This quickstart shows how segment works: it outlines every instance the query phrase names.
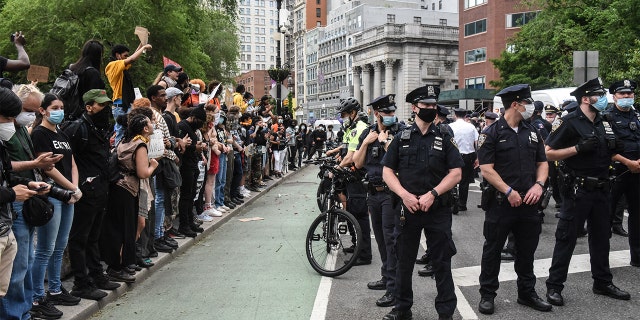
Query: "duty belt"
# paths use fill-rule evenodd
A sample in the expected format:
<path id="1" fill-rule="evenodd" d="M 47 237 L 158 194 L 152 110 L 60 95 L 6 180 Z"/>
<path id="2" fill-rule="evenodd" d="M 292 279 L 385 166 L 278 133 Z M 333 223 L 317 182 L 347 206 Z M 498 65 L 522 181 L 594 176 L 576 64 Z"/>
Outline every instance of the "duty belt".
<path id="1" fill-rule="evenodd" d="M 605 179 L 593 177 L 576 177 L 574 183 L 575 188 L 582 188 L 588 191 L 602 190 L 610 188 L 610 179 Z"/>
<path id="2" fill-rule="evenodd" d="M 369 192 L 373 194 L 380 192 L 388 192 L 389 190 L 388 186 L 385 184 L 376 186 L 372 184 L 369 184 Z"/>

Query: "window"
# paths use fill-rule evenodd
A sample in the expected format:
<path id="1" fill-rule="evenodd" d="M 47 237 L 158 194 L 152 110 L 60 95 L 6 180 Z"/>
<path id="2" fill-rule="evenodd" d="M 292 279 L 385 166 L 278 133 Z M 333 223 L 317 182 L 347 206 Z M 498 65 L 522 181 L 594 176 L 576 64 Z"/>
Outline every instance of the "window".
<path id="1" fill-rule="evenodd" d="M 316 26 L 319 27 L 321 26 L 321 22 L 319 21 L 317 21 Z"/>
<path id="2" fill-rule="evenodd" d="M 387 14 L 387 23 L 395 23 L 395 14 Z"/>
<path id="3" fill-rule="evenodd" d="M 321 10 L 320 8 L 316 8 L 316 17 L 320 18 L 321 16 Z"/>
<path id="4" fill-rule="evenodd" d="M 447 26 L 447 19 L 439 19 L 439 25 L 442 26 Z"/>
<path id="5" fill-rule="evenodd" d="M 520 27 L 534 19 L 537 15 L 539 11 L 531 11 L 533 12 L 528 12 L 509 14 L 506 15 L 506 27 L 509 28 L 516 27 Z"/>
<path id="6" fill-rule="evenodd" d="M 465 79 L 465 87 L 471 89 L 484 89 L 485 87 L 485 78 L 486 77 L 483 76 L 479 77 L 469 78 Z"/>
<path id="7" fill-rule="evenodd" d="M 442 0 L 439 0 L 439 10 L 443 10 L 442 9 L 443 4 L 442 6 Z"/>
<path id="8" fill-rule="evenodd" d="M 482 19 L 477 21 L 466 24 L 465 25 L 464 32 L 464 36 L 470 36 L 479 33 L 486 32 L 486 19 Z"/>
<path id="9" fill-rule="evenodd" d="M 321 4 L 321 0 L 316 0 L 316 4 L 319 5 Z"/>
<path id="10" fill-rule="evenodd" d="M 465 0 L 465 5 L 464 7 L 465 9 L 476 6 L 483 4 L 487 2 L 487 0 Z"/>
<path id="11" fill-rule="evenodd" d="M 415 17 L 413 18 L 414 24 L 421 24 L 421 17 Z"/>
<path id="12" fill-rule="evenodd" d="M 480 48 L 471 50 L 465 52 L 465 64 L 468 64 L 477 62 L 481 62 L 486 60 L 486 48 Z"/>
<path id="13" fill-rule="evenodd" d="M 432 3 L 432 10 L 435 10 L 435 3 Z"/>

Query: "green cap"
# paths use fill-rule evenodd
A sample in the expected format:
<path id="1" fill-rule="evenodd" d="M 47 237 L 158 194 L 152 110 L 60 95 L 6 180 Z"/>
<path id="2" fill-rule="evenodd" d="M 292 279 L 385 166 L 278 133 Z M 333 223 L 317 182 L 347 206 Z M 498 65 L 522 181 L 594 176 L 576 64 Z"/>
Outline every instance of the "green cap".
<path id="1" fill-rule="evenodd" d="M 87 103 L 88 102 L 93 101 L 99 103 L 111 102 L 112 101 L 107 95 L 105 90 L 103 89 L 92 89 L 88 91 L 83 95 L 83 102 Z"/>

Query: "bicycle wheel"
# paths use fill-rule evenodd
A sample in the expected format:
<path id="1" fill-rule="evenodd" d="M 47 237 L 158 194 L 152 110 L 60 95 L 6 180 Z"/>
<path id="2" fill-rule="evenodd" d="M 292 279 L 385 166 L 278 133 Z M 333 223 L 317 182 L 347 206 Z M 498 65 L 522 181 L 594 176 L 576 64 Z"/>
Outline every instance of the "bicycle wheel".
<path id="1" fill-rule="evenodd" d="M 324 212 L 328 210 L 329 208 L 329 194 L 331 186 L 331 182 L 325 179 L 323 179 L 318 186 L 316 198 L 318 207 L 320 211 L 320 212 Z"/>
<path id="2" fill-rule="evenodd" d="M 332 277 L 338 276 L 345 273 L 352 267 L 356 260 L 361 246 L 361 229 L 356 219 L 349 213 L 340 209 L 332 209 L 319 215 L 312 223 L 307 234 L 306 241 L 306 252 L 307 258 L 313 269 L 323 276 Z M 353 250 L 350 250 L 350 244 L 353 244 Z"/>

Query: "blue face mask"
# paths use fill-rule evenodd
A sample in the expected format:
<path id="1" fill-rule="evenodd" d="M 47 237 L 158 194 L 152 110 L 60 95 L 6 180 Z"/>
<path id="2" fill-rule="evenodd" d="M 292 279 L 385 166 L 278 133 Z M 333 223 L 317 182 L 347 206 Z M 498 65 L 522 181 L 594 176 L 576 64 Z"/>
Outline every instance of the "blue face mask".
<path id="1" fill-rule="evenodd" d="M 632 105 L 633 107 L 634 99 L 632 98 L 620 98 L 622 99 L 617 99 L 617 106 L 623 109 L 627 110 L 631 108 Z"/>
<path id="2" fill-rule="evenodd" d="M 604 95 L 600 97 L 599 98 L 593 105 L 593 107 L 597 109 L 599 112 L 603 112 L 606 108 L 608 103 L 606 95 Z"/>
<path id="3" fill-rule="evenodd" d="M 397 121 L 397 118 L 394 114 L 394 116 L 382 116 L 382 124 L 387 127 L 394 125 Z"/>
<path id="4" fill-rule="evenodd" d="M 63 121 L 64 117 L 64 110 L 53 110 L 51 111 L 50 112 L 50 117 L 49 115 L 48 121 L 52 124 L 57 125 L 61 123 Z"/>

